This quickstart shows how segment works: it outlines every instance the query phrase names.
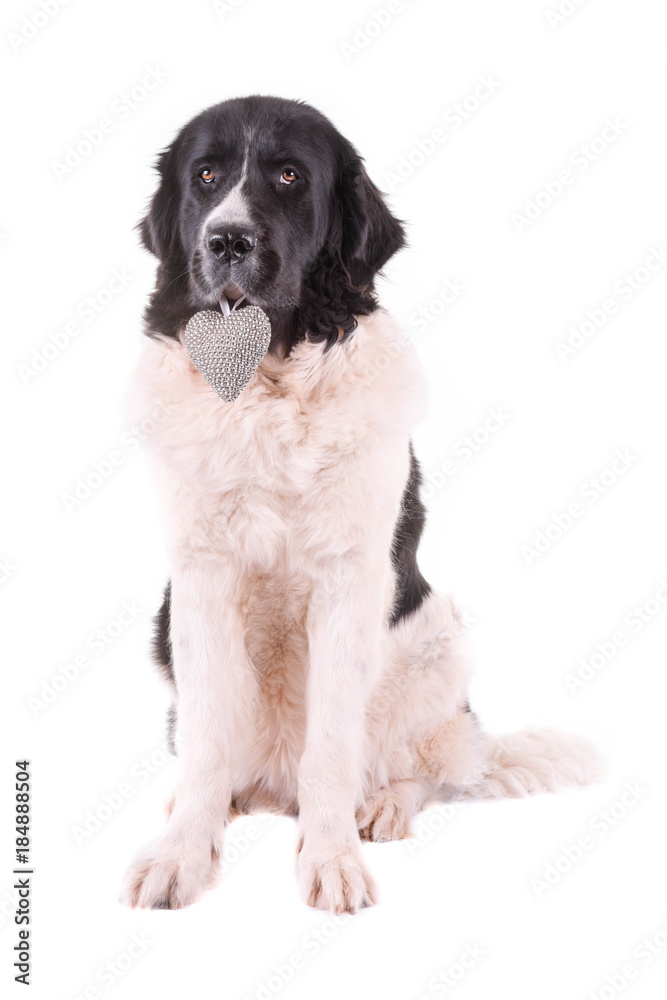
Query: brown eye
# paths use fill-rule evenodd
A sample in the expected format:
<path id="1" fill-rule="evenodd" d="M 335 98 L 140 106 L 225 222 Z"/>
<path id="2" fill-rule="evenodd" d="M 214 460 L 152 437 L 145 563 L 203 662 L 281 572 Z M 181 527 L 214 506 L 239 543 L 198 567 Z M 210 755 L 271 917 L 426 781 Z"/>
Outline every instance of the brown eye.
<path id="1" fill-rule="evenodd" d="M 214 181 L 215 177 L 213 170 L 207 167 L 200 171 L 199 176 L 205 184 L 209 184 Z"/>
<path id="2" fill-rule="evenodd" d="M 297 175 L 295 171 L 290 168 L 286 168 L 281 175 L 280 182 L 284 184 L 290 185 L 297 179 Z"/>

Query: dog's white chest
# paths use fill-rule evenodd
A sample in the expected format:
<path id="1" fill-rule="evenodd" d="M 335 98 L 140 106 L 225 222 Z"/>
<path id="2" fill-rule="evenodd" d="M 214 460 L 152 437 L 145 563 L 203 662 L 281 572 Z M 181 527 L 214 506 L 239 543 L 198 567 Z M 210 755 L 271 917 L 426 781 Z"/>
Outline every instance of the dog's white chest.
<path id="1" fill-rule="evenodd" d="M 393 325 L 384 314 L 361 324 L 353 342 L 325 355 L 320 345 L 302 344 L 285 364 L 267 359 L 235 402 L 226 404 L 199 374 L 181 343 L 150 342 L 137 374 L 136 400 L 145 413 L 160 400 L 169 413 L 147 444 L 159 477 L 169 520 L 168 533 L 172 545 L 230 553 L 265 572 L 290 559 L 311 558 L 364 543 L 371 523 L 379 535 L 391 537 L 407 475 L 409 435 L 423 405 L 421 382 L 410 348 L 395 349 Z"/>

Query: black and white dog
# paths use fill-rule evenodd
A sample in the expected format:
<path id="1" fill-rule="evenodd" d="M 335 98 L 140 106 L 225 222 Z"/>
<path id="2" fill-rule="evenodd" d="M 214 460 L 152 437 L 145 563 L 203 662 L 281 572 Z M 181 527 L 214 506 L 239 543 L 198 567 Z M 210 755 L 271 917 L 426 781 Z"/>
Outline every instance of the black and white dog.
<path id="1" fill-rule="evenodd" d="M 470 670 L 461 617 L 449 598 L 434 593 L 417 568 L 416 552 L 425 517 L 410 432 L 422 415 L 423 383 L 414 352 L 375 298 L 374 281 L 382 266 L 404 245 L 404 231 L 367 175 L 359 155 L 324 116 L 304 103 L 253 96 L 210 107 L 186 126 L 159 159 L 160 184 L 141 227 L 143 243 L 159 260 L 157 286 L 146 312 L 147 342 L 132 392 L 134 414 L 140 417 L 161 404 L 169 412 L 149 441 L 166 515 L 172 578 L 158 619 L 157 658 L 175 694 L 170 728 L 181 769 L 167 829 L 154 846 L 132 863 L 122 895 L 130 906 L 176 908 L 193 902 L 216 878 L 225 826 L 238 813 L 273 810 L 299 817 L 298 874 L 304 900 L 320 908 L 352 912 L 375 901 L 375 888 L 362 860 L 360 837 L 380 841 L 406 836 L 410 817 L 427 803 L 456 795 L 506 797 L 587 782 L 597 776 L 598 755 L 586 741 L 549 731 L 527 731 L 497 740 L 485 735 L 466 701 Z M 272 322 L 272 347 L 235 403 L 222 402 L 195 368 L 182 342 L 184 327 L 195 311 L 220 308 L 223 299 L 261 306 Z"/>

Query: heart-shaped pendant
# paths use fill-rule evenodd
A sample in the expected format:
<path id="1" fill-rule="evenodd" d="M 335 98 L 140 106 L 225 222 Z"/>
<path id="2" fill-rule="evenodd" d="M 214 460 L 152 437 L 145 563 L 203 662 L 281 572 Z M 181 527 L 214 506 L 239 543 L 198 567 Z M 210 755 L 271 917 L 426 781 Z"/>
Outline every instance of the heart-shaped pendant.
<path id="1" fill-rule="evenodd" d="M 250 305 L 226 315 L 210 310 L 198 311 L 189 321 L 185 329 L 185 345 L 195 366 L 220 397 L 227 402 L 233 402 L 247 385 L 268 350 L 271 338 L 271 326 L 269 318 L 259 306 Z"/>

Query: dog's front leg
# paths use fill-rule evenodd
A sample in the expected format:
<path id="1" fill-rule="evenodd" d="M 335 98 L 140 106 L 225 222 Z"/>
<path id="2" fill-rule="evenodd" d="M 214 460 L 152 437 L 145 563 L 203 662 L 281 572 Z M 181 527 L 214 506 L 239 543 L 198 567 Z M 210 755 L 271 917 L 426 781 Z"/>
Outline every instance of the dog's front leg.
<path id="1" fill-rule="evenodd" d="M 365 712 L 367 697 L 377 676 L 383 607 L 383 573 L 373 572 L 373 562 L 356 554 L 339 559 L 324 579 L 314 584 L 308 616 L 309 664 L 306 741 L 299 772 L 299 795 L 300 831 L 298 869 L 302 895 L 310 905 L 340 913 L 355 911 L 374 902 L 375 887 L 362 862 L 355 812 L 360 797 L 365 751 Z"/>
<path id="2" fill-rule="evenodd" d="M 226 567 L 211 563 L 199 554 L 197 558 L 182 563 L 172 574 L 171 631 L 175 680 L 178 698 L 178 727 L 176 736 L 179 770 L 174 806 L 164 835 L 148 850 L 139 855 L 127 873 L 122 899 L 130 906 L 172 909 L 190 904 L 214 883 L 219 868 L 223 831 L 231 799 L 232 751 L 241 713 L 250 704 L 253 675 L 245 651 L 243 625 L 238 600 L 239 586 Z"/>

